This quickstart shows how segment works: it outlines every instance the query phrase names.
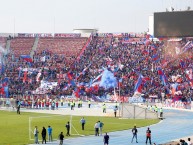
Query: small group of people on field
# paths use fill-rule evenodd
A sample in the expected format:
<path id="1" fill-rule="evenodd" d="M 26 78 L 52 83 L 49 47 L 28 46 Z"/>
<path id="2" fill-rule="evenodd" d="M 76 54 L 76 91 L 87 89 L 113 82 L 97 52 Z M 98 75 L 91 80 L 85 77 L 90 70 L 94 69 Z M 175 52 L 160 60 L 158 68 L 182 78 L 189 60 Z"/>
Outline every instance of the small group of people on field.
<path id="1" fill-rule="evenodd" d="M 100 121 L 97 121 L 94 126 L 95 132 L 95 136 L 99 136 L 99 132 L 101 137 L 102 135 L 102 134 L 104 123 Z"/>
<path id="2" fill-rule="evenodd" d="M 146 142 L 145 143 L 147 144 L 149 140 L 150 145 L 151 145 L 151 131 L 149 127 L 148 127 L 146 131 Z M 132 131 L 133 136 L 131 142 L 132 144 L 133 142 L 134 137 L 136 139 L 136 143 L 138 143 L 137 136 L 138 131 L 135 125 L 134 128 L 133 127 Z M 154 142 L 154 144 L 155 144 L 155 143 Z"/>
<path id="3" fill-rule="evenodd" d="M 48 126 L 47 131 L 45 127 L 43 127 L 41 132 L 42 140 L 42 144 L 45 143 L 46 145 L 46 136 L 48 133 L 48 138 L 49 142 L 52 142 L 52 127 L 50 126 Z M 94 126 L 95 132 L 95 136 L 102 136 L 102 134 L 104 123 L 100 121 L 97 121 Z M 136 143 L 138 143 L 138 137 L 137 139 L 138 130 L 136 126 L 134 126 L 132 130 L 132 138 L 131 142 L 132 144 L 135 138 Z M 147 145 L 148 141 L 150 145 L 151 145 L 152 141 L 151 140 L 151 133 L 152 133 L 149 127 L 148 127 L 146 131 L 146 140 L 145 142 Z M 39 144 L 38 137 L 39 131 L 37 126 L 35 126 L 34 133 L 33 131 L 34 135 L 35 144 Z M 66 130 L 66 136 L 70 136 L 70 132 L 71 126 L 70 122 L 68 121 L 66 125 L 65 124 Z M 106 132 L 103 139 L 104 145 L 109 145 L 109 140 L 110 138 L 108 134 Z M 64 136 L 63 132 L 61 132 L 58 137 L 59 141 L 59 145 L 63 145 Z M 81 126 L 83 131 L 84 129 L 85 131 L 85 127 L 86 121 L 84 117 L 83 116 L 80 120 Z M 187 144 L 182 144 L 185 145 Z M 153 144 L 155 145 L 155 143 Z"/>
<path id="4" fill-rule="evenodd" d="M 46 145 L 46 136 L 48 133 L 48 141 L 51 142 L 52 142 L 52 127 L 50 126 L 48 126 L 47 131 L 45 127 L 43 127 L 41 132 L 42 140 L 42 144 L 45 143 Z M 33 131 L 35 144 L 39 144 L 38 137 L 39 131 L 37 126 L 35 126 L 34 133 Z"/>
<path id="5" fill-rule="evenodd" d="M 151 106 L 153 105 L 149 106 L 146 107 L 151 111 L 158 113 L 159 113 L 159 117 L 162 118 L 163 118 L 163 111 L 162 107 L 160 108 L 159 108 L 155 105 Z"/>

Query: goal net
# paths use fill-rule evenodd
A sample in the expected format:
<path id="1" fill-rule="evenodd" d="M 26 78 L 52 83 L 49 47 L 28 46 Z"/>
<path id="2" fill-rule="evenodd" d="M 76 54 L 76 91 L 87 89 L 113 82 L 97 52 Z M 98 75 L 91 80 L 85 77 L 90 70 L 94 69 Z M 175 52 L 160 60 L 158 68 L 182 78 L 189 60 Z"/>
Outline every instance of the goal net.
<path id="1" fill-rule="evenodd" d="M 41 139 L 41 132 L 43 127 L 45 127 L 47 131 L 48 126 L 51 126 L 52 130 L 52 134 L 53 140 L 58 140 L 58 137 L 61 132 L 63 132 L 65 136 L 66 134 L 66 127 L 65 127 L 68 121 L 70 122 L 70 134 L 73 135 L 77 136 L 81 136 L 78 131 L 80 129 L 77 129 L 77 125 L 75 123 L 78 121 L 73 122 L 73 117 L 68 115 L 52 115 L 48 116 L 39 116 L 29 117 L 29 140 L 34 140 L 34 129 L 36 125 L 38 128 L 40 141 Z M 48 138 L 48 135 L 47 136 Z"/>

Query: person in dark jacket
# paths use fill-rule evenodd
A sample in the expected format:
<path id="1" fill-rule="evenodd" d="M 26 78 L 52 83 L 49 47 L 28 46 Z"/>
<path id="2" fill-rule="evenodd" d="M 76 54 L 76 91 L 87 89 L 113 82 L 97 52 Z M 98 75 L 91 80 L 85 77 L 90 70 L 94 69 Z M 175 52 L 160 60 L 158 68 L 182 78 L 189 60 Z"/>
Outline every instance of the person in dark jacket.
<path id="1" fill-rule="evenodd" d="M 60 141 L 59 145 L 63 145 L 64 136 L 62 131 L 59 136 Z"/>
<path id="2" fill-rule="evenodd" d="M 68 121 L 66 125 L 66 129 L 67 131 L 66 136 L 70 136 L 70 123 Z"/>
<path id="3" fill-rule="evenodd" d="M 17 114 L 20 114 L 20 109 L 21 103 L 19 99 L 17 102 Z"/>
<path id="4" fill-rule="evenodd" d="M 135 125 L 134 128 L 132 130 L 133 135 L 131 143 L 132 143 L 134 138 L 136 139 L 136 143 L 138 143 L 137 140 L 137 135 L 138 131 Z"/>
<path id="5" fill-rule="evenodd" d="M 106 133 L 104 136 L 103 142 L 104 140 L 104 145 L 108 145 L 109 143 L 109 135 Z"/>
<path id="6" fill-rule="evenodd" d="M 148 141 L 149 140 L 150 145 L 151 145 L 151 131 L 149 127 L 148 128 L 146 132 L 146 145 Z"/>
<path id="7" fill-rule="evenodd" d="M 47 132 L 44 126 L 41 133 L 42 137 L 42 145 L 44 141 L 46 145 L 46 132 Z"/>

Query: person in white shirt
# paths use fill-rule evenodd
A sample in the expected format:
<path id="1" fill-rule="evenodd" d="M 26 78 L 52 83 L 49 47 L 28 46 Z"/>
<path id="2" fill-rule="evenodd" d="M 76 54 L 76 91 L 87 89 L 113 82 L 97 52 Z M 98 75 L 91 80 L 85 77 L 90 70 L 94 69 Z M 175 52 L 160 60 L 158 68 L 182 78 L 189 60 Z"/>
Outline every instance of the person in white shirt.
<path id="1" fill-rule="evenodd" d="M 187 145 L 193 145 L 191 142 L 191 140 L 192 139 L 188 138 Z"/>
<path id="2" fill-rule="evenodd" d="M 99 124 L 100 126 L 99 122 L 100 124 L 99 120 L 98 122 L 96 122 L 94 126 L 95 130 L 95 136 L 99 136 L 99 126 L 100 128 Z"/>
<path id="3" fill-rule="evenodd" d="M 34 136 L 35 144 L 39 144 L 38 139 L 38 134 L 39 132 L 36 125 L 34 131 Z"/>

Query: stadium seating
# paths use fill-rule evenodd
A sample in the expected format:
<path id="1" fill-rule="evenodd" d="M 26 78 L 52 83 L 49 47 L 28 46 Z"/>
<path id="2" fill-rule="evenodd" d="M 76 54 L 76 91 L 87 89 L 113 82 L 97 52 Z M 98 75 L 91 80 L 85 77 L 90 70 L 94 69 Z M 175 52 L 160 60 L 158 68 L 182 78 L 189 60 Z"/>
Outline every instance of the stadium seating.
<path id="1" fill-rule="evenodd" d="M 15 56 L 15 57 L 19 57 L 21 55 L 29 55 L 34 43 L 35 39 L 36 38 L 15 38 L 11 40 L 11 42 L 10 47 L 13 52 Z"/>
<path id="2" fill-rule="evenodd" d="M 66 57 L 77 56 L 80 51 L 85 44 L 87 40 L 87 38 L 83 38 L 85 37 L 81 38 L 40 38 L 38 44 L 37 49 L 37 53 L 39 53 L 45 50 L 46 51 L 48 51 L 54 54 L 63 55 Z"/>

